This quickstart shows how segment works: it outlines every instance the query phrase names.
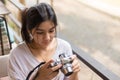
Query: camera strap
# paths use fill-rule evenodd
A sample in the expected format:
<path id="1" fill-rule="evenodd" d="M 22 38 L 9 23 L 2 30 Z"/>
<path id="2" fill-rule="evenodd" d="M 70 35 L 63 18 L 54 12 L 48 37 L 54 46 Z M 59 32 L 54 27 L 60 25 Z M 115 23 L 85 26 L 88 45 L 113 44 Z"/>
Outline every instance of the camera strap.
<path id="1" fill-rule="evenodd" d="M 41 63 L 31 70 L 28 75 L 26 79 L 27 80 L 29 80 L 30 77 L 34 71 L 42 65 L 46 63 L 45 62 L 41 62 Z"/>

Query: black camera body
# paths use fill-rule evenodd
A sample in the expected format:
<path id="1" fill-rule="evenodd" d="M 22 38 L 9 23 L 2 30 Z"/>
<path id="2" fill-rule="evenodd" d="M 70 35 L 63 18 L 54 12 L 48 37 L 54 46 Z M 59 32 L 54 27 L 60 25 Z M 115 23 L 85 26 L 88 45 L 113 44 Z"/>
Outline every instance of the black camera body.
<path id="1" fill-rule="evenodd" d="M 59 65 L 57 64 L 62 64 L 62 67 L 60 68 L 62 72 L 63 72 L 65 76 L 68 76 L 72 74 L 73 72 L 72 65 L 72 61 L 73 61 L 71 57 L 64 53 L 63 53 L 59 55 L 59 59 L 57 59 L 52 63 L 49 65 L 52 67 Z"/>

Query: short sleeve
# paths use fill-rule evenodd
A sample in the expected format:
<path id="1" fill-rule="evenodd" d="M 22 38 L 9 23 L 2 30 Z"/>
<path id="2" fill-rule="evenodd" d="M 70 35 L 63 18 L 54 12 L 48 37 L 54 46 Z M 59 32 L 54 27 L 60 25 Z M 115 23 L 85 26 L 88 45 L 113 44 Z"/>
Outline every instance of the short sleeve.
<path id="1" fill-rule="evenodd" d="M 20 70 L 18 64 L 17 66 L 16 58 L 12 55 L 10 55 L 10 57 L 8 67 L 8 75 L 9 75 L 11 80 L 22 80 L 24 77 L 25 79 L 25 77 Z"/>

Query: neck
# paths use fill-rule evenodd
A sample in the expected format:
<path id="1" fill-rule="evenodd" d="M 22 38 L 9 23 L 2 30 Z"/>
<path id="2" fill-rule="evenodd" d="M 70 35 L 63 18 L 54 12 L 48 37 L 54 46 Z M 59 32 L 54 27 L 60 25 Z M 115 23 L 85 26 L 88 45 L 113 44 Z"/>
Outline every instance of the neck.
<path id="1" fill-rule="evenodd" d="M 35 45 L 29 44 L 28 45 L 32 54 L 40 61 L 42 60 L 43 61 L 47 61 L 52 58 L 52 57 L 55 52 L 57 45 L 57 41 L 54 39 L 51 43 L 51 44 L 44 48 L 42 47 L 37 48 L 39 47 L 35 48 L 37 47 L 32 47 Z"/>

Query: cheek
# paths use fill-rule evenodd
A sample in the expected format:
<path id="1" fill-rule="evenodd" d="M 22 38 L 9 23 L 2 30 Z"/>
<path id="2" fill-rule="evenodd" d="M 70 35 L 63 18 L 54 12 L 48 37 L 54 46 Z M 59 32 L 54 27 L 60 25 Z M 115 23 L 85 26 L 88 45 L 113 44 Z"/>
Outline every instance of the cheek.
<path id="1" fill-rule="evenodd" d="M 56 34 L 51 34 L 50 39 L 50 40 L 54 40 L 52 39 L 56 37 Z"/>
<path id="2" fill-rule="evenodd" d="M 56 31 L 51 34 L 52 37 L 56 37 L 57 33 L 56 35 Z"/>
<path id="3" fill-rule="evenodd" d="M 55 37 L 57 35 L 55 34 L 51 34 L 51 38 Z"/>
<path id="4" fill-rule="evenodd" d="M 37 44 L 38 43 L 42 40 L 42 37 L 38 35 L 34 35 L 34 40 Z"/>

